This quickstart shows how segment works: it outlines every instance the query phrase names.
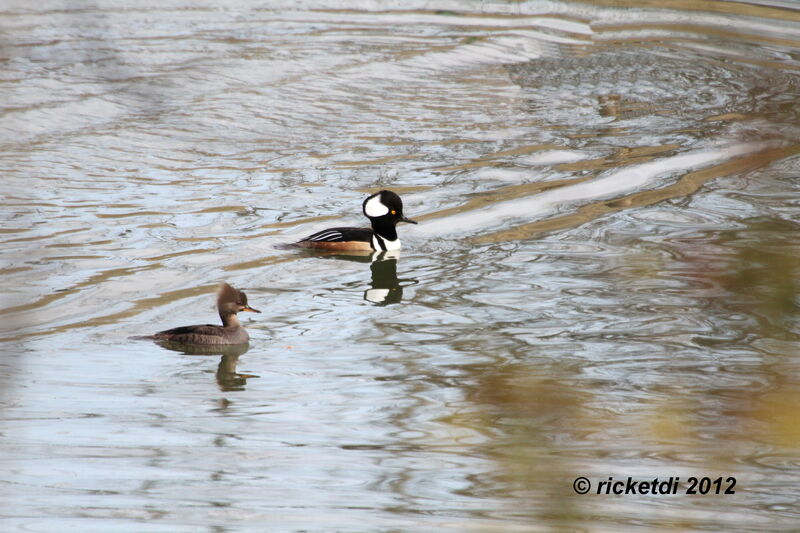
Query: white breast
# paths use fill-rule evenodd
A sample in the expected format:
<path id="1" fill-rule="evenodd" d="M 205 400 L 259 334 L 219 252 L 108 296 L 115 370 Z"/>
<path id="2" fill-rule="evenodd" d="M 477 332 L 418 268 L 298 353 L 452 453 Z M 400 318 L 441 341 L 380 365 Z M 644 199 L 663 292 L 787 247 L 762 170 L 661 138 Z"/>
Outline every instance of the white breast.
<path id="1" fill-rule="evenodd" d="M 395 239 L 397 240 L 392 241 L 384 240 L 385 246 L 386 244 L 387 251 L 393 251 L 400 250 L 401 246 L 401 242 L 399 238 Z"/>
<path id="2" fill-rule="evenodd" d="M 382 239 L 387 251 L 393 251 L 400 250 L 401 246 L 401 242 L 399 238 L 395 239 L 397 240 L 391 241 L 386 239 Z M 379 251 L 383 250 L 377 236 L 373 234 L 372 239 L 372 245 L 375 250 Z"/>

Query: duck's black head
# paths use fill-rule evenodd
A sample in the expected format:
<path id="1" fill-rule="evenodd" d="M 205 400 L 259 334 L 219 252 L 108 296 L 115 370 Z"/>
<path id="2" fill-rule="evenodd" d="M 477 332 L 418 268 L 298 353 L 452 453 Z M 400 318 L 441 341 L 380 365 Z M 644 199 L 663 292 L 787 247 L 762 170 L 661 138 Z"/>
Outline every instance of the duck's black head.
<path id="1" fill-rule="evenodd" d="M 368 197 L 364 202 L 362 208 L 364 213 L 373 223 L 378 222 L 384 223 L 388 222 L 395 226 L 399 222 L 403 222 L 417 224 L 417 222 L 408 218 L 403 215 L 403 206 L 401 198 L 393 191 L 383 190 Z"/>

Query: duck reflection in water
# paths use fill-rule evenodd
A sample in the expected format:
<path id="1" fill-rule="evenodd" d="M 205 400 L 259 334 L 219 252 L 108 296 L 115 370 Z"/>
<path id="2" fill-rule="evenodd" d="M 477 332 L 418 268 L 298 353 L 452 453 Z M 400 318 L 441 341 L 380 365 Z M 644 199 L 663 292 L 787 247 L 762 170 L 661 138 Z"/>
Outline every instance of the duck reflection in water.
<path id="1" fill-rule="evenodd" d="M 248 351 L 249 343 L 230 345 L 190 345 L 169 341 L 158 341 L 159 345 L 167 349 L 189 355 L 199 356 L 218 355 L 222 356 L 218 365 L 216 373 L 216 381 L 221 391 L 240 391 L 245 389 L 248 378 L 257 378 L 257 375 L 237 373 L 236 368 L 240 356 Z"/>
<path id="2" fill-rule="evenodd" d="M 383 252 L 375 254 L 370 266 L 371 272 L 371 287 L 364 292 L 364 299 L 374 304 L 383 306 L 398 303 L 402 300 L 403 294 L 403 288 L 397 276 L 397 263 L 399 256 L 399 252 Z"/>
<path id="3" fill-rule="evenodd" d="M 400 255 L 400 251 L 355 251 L 337 252 L 313 250 L 307 250 L 306 253 L 310 256 L 364 263 L 370 263 L 371 277 L 371 287 L 364 292 L 364 300 L 368 301 L 377 305 L 386 305 L 399 303 L 403 299 L 403 286 L 417 283 L 417 279 L 399 279 L 397 275 L 397 265 Z"/>

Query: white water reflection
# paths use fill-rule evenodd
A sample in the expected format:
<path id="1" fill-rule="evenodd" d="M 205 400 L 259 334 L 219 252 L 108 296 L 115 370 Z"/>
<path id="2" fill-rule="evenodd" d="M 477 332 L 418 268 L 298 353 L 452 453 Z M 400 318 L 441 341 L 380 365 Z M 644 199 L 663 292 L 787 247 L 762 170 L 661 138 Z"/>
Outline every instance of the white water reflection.
<path id="1" fill-rule="evenodd" d="M 529 197 L 500 202 L 481 210 L 428 221 L 413 231 L 430 236 L 435 235 L 476 233 L 501 225 L 514 218 L 523 220 L 540 219 L 553 213 L 566 204 L 579 204 L 584 201 L 615 197 L 627 192 L 643 190 L 655 186 L 662 180 L 675 177 L 687 172 L 763 150 L 770 146 L 765 143 L 738 143 L 729 146 L 660 158 L 652 162 L 628 167 L 608 173 L 595 179 L 577 184 L 560 187 Z"/>

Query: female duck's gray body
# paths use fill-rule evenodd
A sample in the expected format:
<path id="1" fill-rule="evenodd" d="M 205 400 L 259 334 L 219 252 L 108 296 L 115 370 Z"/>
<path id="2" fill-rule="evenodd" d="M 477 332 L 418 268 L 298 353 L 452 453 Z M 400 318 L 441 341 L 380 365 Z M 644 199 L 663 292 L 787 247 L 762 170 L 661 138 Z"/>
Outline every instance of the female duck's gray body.
<path id="1" fill-rule="evenodd" d="M 223 282 L 218 291 L 217 307 L 223 326 L 209 324 L 201 325 L 185 326 L 162 331 L 152 336 L 154 340 L 187 345 L 228 345 L 243 344 L 249 342 L 249 335 L 245 329 L 240 323 L 237 316 L 238 311 L 261 312 L 249 306 L 247 302 L 247 296 L 242 292 Z"/>

